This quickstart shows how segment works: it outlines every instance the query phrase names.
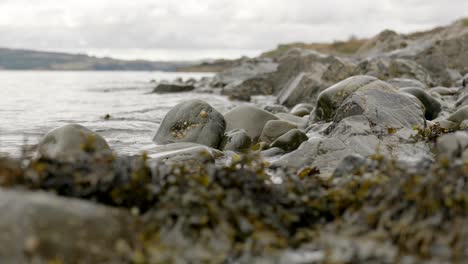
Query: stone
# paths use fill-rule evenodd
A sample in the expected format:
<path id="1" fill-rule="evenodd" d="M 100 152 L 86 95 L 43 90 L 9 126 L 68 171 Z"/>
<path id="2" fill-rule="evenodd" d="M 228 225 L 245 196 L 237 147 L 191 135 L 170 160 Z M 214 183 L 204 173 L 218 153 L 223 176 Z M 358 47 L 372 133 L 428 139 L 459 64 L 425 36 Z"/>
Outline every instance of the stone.
<path id="1" fill-rule="evenodd" d="M 319 94 L 318 98 L 317 105 L 314 112 L 314 117 L 315 121 L 319 121 L 323 120 L 327 121 L 332 120 L 334 116 L 336 111 L 343 101 L 349 96 L 358 90 L 368 90 L 370 89 L 388 91 L 395 91 L 393 87 L 385 82 L 381 81 L 374 77 L 368 76 L 361 76 L 354 76 L 346 79 L 326 89 Z"/>
<path id="2" fill-rule="evenodd" d="M 252 139 L 253 143 L 257 142 L 266 123 L 271 120 L 276 120 L 279 118 L 274 115 L 268 112 L 253 106 L 243 105 L 235 108 L 224 114 L 224 118 L 226 121 L 226 131 L 230 131 L 236 129 L 243 129 L 247 132 L 248 136 Z"/>
<path id="3" fill-rule="evenodd" d="M 312 73 L 301 72 L 284 88 L 280 91 L 277 97 L 278 103 L 286 106 L 291 107 L 299 103 L 308 101 L 315 102 L 317 96 L 323 89 L 323 84 L 319 81 L 317 81 L 317 77 Z"/>
<path id="4" fill-rule="evenodd" d="M 252 141 L 245 130 L 243 129 L 235 129 L 226 133 L 222 142 L 221 145 L 220 149 L 224 150 L 235 151 L 240 152 L 248 150 L 251 146 L 252 145 Z"/>
<path id="5" fill-rule="evenodd" d="M 304 103 L 300 103 L 302 104 L 299 104 L 294 107 L 293 108 L 290 113 L 293 115 L 301 117 L 305 116 L 310 114 L 314 107 L 313 105 Z"/>
<path id="6" fill-rule="evenodd" d="M 455 95 L 457 94 L 459 89 L 455 87 L 450 88 L 444 87 L 434 87 L 429 90 L 431 94 L 434 93 L 436 93 L 442 96 L 450 96 Z"/>
<path id="7" fill-rule="evenodd" d="M 442 156 L 451 160 L 457 158 L 468 158 L 467 152 L 465 152 L 468 148 L 468 132 L 464 131 L 457 131 L 457 132 L 444 135 L 437 139 L 436 149 L 439 156 Z"/>
<path id="8" fill-rule="evenodd" d="M 398 89 L 410 87 L 417 87 L 423 89 L 427 89 L 427 85 L 418 80 L 413 79 L 401 78 L 395 78 L 387 80 L 388 83 L 392 85 L 396 88 Z"/>
<path id="9" fill-rule="evenodd" d="M 302 143 L 308 140 L 308 136 L 298 129 L 293 129 L 284 134 L 275 140 L 271 145 L 272 148 L 279 148 L 285 151 L 286 152 L 290 152 L 297 149 Z"/>
<path id="10" fill-rule="evenodd" d="M 69 162 L 75 161 L 84 155 L 110 151 L 110 147 L 103 137 L 83 126 L 76 124 L 68 124 L 48 132 L 38 145 L 38 154 L 43 157 L 51 159 Z"/>
<path id="11" fill-rule="evenodd" d="M 220 151 L 200 144 L 188 142 L 181 142 L 177 143 L 173 143 L 165 145 L 158 146 L 150 150 L 151 154 L 149 156 L 150 159 L 149 164 L 164 162 L 165 163 L 170 163 L 185 162 L 192 161 L 201 163 L 214 162 L 216 158 L 223 156 L 223 153 Z"/>
<path id="12" fill-rule="evenodd" d="M 462 82 L 462 87 L 467 88 L 468 86 L 468 74 L 467 74 L 463 77 Z"/>
<path id="13" fill-rule="evenodd" d="M 441 103 L 426 92 L 423 89 L 415 87 L 410 87 L 406 88 L 403 88 L 398 91 L 410 94 L 414 96 L 424 105 L 425 109 L 425 118 L 428 120 L 432 120 L 436 118 L 438 116 L 442 109 Z"/>
<path id="14" fill-rule="evenodd" d="M 159 94 L 168 93 L 173 93 L 186 92 L 193 91 L 196 87 L 192 84 L 178 83 L 160 83 L 153 89 L 152 93 L 161 93 Z"/>
<path id="15" fill-rule="evenodd" d="M 397 78 L 412 79 L 417 80 L 423 83 L 423 84 L 430 85 L 434 84 L 434 81 L 432 80 L 430 72 L 424 67 L 413 60 L 401 58 L 379 57 L 363 60 L 356 68 L 354 75 L 368 75 L 373 76 L 381 80 L 387 80 Z"/>
<path id="16" fill-rule="evenodd" d="M 361 89 L 350 96 L 344 101 L 336 112 L 333 123 L 337 123 L 346 117 L 363 115 L 373 124 L 377 125 L 381 130 L 406 128 L 411 130 L 416 127 L 425 128 L 424 108 L 417 98 L 404 94 L 391 91 L 385 91 L 377 89 L 362 90 Z"/>
<path id="17" fill-rule="evenodd" d="M 307 127 L 308 119 L 300 117 L 287 113 L 277 113 L 275 116 L 282 120 L 295 124 L 298 128 L 303 129 L 304 129 Z"/>
<path id="18" fill-rule="evenodd" d="M 458 124 L 462 123 L 464 120 L 468 119 L 468 105 L 460 108 L 455 112 L 450 115 L 447 119 L 447 120 L 455 123 Z"/>
<path id="19" fill-rule="evenodd" d="M 280 120 L 269 120 L 265 125 L 262 132 L 260 137 L 260 141 L 269 144 L 276 140 L 279 137 L 289 131 L 298 127 L 294 124 L 286 121 Z"/>
<path id="20" fill-rule="evenodd" d="M 263 157 L 268 158 L 276 156 L 282 155 L 286 152 L 283 149 L 275 147 L 273 147 L 266 150 L 261 151 L 262 158 Z"/>
<path id="21" fill-rule="evenodd" d="M 183 102 L 172 108 L 166 115 L 153 139 L 157 144 L 165 144 L 181 142 L 191 142 L 201 144 L 213 148 L 217 148 L 221 141 L 225 131 L 226 125 L 224 118 L 221 114 L 208 104 L 201 100 L 196 99 Z"/>
<path id="22" fill-rule="evenodd" d="M 366 163 L 366 158 L 361 155 L 357 154 L 352 154 L 347 156 L 346 156 L 337 166 L 333 174 L 333 177 L 341 177 L 349 175 L 353 175 L 357 173 Z"/>
<path id="23" fill-rule="evenodd" d="M 274 104 L 272 105 L 267 105 L 263 107 L 263 110 L 267 111 L 273 114 L 282 113 L 287 113 L 289 112 L 288 108 L 282 105 Z"/>
<path id="24" fill-rule="evenodd" d="M 63 263 L 120 263 L 123 256 L 116 249 L 119 243 L 132 245 L 135 238 L 137 223 L 137 219 L 125 211 L 100 205 L 90 202 L 56 196 L 56 195 L 38 191 L 32 192 L 0 189 L 0 239 L 0 263 L 51 263 L 55 260 L 59 260 Z"/>

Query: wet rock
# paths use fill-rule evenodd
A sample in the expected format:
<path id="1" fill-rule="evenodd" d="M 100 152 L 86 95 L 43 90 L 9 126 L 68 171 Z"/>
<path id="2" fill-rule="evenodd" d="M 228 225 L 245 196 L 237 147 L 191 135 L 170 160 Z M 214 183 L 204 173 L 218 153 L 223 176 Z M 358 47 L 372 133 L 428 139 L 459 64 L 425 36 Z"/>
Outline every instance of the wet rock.
<path id="1" fill-rule="evenodd" d="M 455 123 L 459 124 L 465 120 L 468 119 L 468 105 L 460 108 L 455 112 L 448 117 L 447 120 Z"/>
<path id="2" fill-rule="evenodd" d="M 290 113 L 297 116 L 302 117 L 310 114 L 314 107 L 313 105 L 304 103 L 303 103 L 296 105 L 291 111 Z"/>
<path id="3" fill-rule="evenodd" d="M 288 108 L 282 105 L 272 104 L 274 105 L 267 105 L 263 107 L 264 110 L 269 112 L 273 114 L 282 113 L 287 113 L 289 112 Z"/>
<path id="4" fill-rule="evenodd" d="M 195 87 L 193 84 L 189 83 L 173 82 L 175 83 L 161 83 L 156 86 L 153 90 L 152 92 L 155 93 L 161 93 L 159 94 L 166 93 L 170 93 L 187 92 L 191 91 L 195 89 Z"/>
<path id="5" fill-rule="evenodd" d="M 280 120 L 269 120 L 265 125 L 263 129 L 260 137 L 260 141 L 269 144 L 276 140 L 279 137 L 289 131 L 298 127 L 294 124 L 286 121 Z"/>
<path id="6" fill-rule="evenodd" d="M 336 111 L 343 101 L 349 96 L 355 92 L 359 90 L 370 90 L 368 89 L 387 91 L 394 91 L 394 88 L 390 85 L 374 77 L 368 76 L 353 76 L 334 85 L 328 88 L 319 94 L 317 104 L 314 115 L 315 121 L 326 120 L 331 120 L 334 116 Z"/>
<path id="7" fill-rule="evenodd" d="M 359 171 L 366 163 L 366 158 L 358 154 L 352 154 L 350 155 L 345 157 L 337 166 L 333 174 L 333 177 L 342 177 L 348 175 L 353 175 Z"/>
<path id="8" fill-rule="evenodd" d="M 213 148 L 217 148 L 223 137 L 226 125 L 225 121 L 222 115 L 204 101 L 198 100 L 190 100 L 181 103 L 172 108 L 166 115 L 161 124 L 153 140 L 154 141 L 159 144 L 164 144 L 180 142 L 190 142 L 202 144 Z"/>
<path id="9" fill-rule="evenodd" d="M 414 96 L 424 105 L 425 109 L 425 115 L 426 119 L 431 120 L 435 119 L 439 114 L 441 111 L 441 107 L 442 109 L 441 103 L 437 100 L 424 91 L 423 89 L 414 87 L 410 87 L 406 88 L 399 89 L 401 90 L 399 91 L 404 92 L 410 94 Z"/>
<path id="10" fill-rule="evenodd" d="M 73 161 L 85 155 L 111 151 L 110 150 L 109 146 L 103 137 L 83 126 L 76 124 L 69 124 L 48 132 L 38 145 L 38 153 L 40 156 L 52 159 L 64 161 Z"/>
<path id="11" fill-rule="evenodd" d="M 457 131 L 457 132 L 449 134 L 444 135 L 437 140 L 437 151 L 438 155 L 449 159 L 460 158 L 460 157 L 464 159 L 468 158 L 468 133 L 465 131 Z"/>
<path id="12" fill-rule="evenodd" d="M 418 80 L 413 79 L 401 78 L 395 78 L 387 80 L 388 83 L 392 85 L 396 88 L 399 89 L 409 87 L 417 87 L 423 89 L 427 89 L 427 85 Z"/>
<path id="13" fill-rule="evenodd" d="M 243 129 L 234 129 L 234 130 L 227 132 L 225 135 L 220 148 L 225 151 L 228 150 L 233 151 L 237 151 L 239 152 L 247 150 L 251 147 L 252 143 L 252 141 L 245 130 Z"/>
<path id="14" fill-rule="evenodd" d="M 51 263 L 57 259 L 65 263 L 120 263 L 123 252 L 115 251 L 119 244 L 131 246 L 137 221 L 127 212 L 80 200 L 65 198 L 42 192 L 35 192 L 15 191 L 0 189 L 0 210 L 3 212 L 0 217 L 0 263 Z"/>
<path id="15" fill-rule="evenodd" d="M 155 163 L 162 162 L 168 163 L 193 161 L 201 163 L 213 162 L 217 158 L 223 156 L 223 153 L 220 151 L 200 144 L 188 142 L 180 142 L 178 143 L 173 143 L 156 147 L 151 149 L 151 153 L 148 157 L 152 159 L 148 162 L 151 164 Z"/>
<path id="16" fill-rule="evenodd" d="M 303 132 L 298 129 L 293 129 L 284 134 L 275 140 L 271 145 L 272 148 L 279 148 L 285 151 L 286 152 L 290 152 L 296 149 L 304 142 L 308 140 L 308 138 Z"/>
<path id="17" fill-rule="evenodd" d="M 275 116 L 282 120 L 295 124 L 298 128 L 303 129 L 307 127 L 308 119 L 300 117 L 287 113 L 277 113 Z"/>
<path id="18" fill-rule="evenodd" d="M 268 112 L 253 106 L 244 105 L 235 108 L 228 112 L 224 114 L 224 118 L 226 121 L 226 130 L 229 131 L 236 129 L 243 129 L 247 132 L 248 136 L 252 139 L 254 143 L 258 140 L 266 123 L 271 120 L 276 120 L 279 118 L 274 115 Z"/>

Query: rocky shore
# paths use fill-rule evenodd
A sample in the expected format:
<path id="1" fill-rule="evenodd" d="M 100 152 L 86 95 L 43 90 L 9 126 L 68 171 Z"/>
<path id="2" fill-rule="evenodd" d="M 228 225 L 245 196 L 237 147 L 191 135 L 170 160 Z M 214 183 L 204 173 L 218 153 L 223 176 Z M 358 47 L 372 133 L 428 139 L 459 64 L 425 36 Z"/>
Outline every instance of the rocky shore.
<path id="1" fill-rule="evenodd" d="M 222 114 L 205 101 L 189 99 L 167 112 L 152 140 L 158 145 L 150 153 L 134 156 L 117 155 L 102 136 L 80 125 L 72 124 L 49 131 L 31 154 L 20 158 L 0 158 L 0 205 L 3 213 L 0 217 L 0 263 L 442 263 L 461 262 L 468 257 L 468 29 L 463 19 L 449 26 L 428 32 L 406 35 L 385 31 L 363 44 L 356 53 L 348 56 L 329 55 L 310 50 L 294 48 L 251 59 L 244 58 L 234 66 L 210 78 L 156 84 L 155 93 L 187 92 L 191 91 L 226 95 L 233 100 L 249 101 L 256 95 L 273 95 L 277 102 L 266 106 L 243 104 Z"/>

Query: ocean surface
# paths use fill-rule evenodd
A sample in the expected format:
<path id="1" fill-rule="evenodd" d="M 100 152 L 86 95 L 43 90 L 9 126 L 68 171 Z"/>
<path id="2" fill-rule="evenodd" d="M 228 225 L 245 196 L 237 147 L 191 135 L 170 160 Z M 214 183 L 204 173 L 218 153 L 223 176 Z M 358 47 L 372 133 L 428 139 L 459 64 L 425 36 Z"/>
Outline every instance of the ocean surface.
<path id="1" fill-rule="evenodd" d="M 144 151 L 150 151 L 155 146 L 152 139 L 165 115 L 173 106 L 187 99 L 199 98 L 208 102 L 219 111 L 223 113 L 241 103 L 229 101 L 226 97 L 212 94 L 186 93 L 167 94 L 161 95 L 150 93 L 155 85 L 150 80 L 172 80 L 178 77 L 198 79 L 211 74 L 148 72 L 56 72 L 20 71 L 0 71 L 0 153 L 6 153 L 10 155 L 17 155 L 21 153 L 22 146 L 37 144 L 44 134 L 54 128 L 71 123 L 81 124 L 101 134 L 118 154 L 138 154 Z M 112 117 L 108 120 L 103 119 L 108 113 Z M 268 98 L 260 98 L 259 101 L 268 101 Z"/>

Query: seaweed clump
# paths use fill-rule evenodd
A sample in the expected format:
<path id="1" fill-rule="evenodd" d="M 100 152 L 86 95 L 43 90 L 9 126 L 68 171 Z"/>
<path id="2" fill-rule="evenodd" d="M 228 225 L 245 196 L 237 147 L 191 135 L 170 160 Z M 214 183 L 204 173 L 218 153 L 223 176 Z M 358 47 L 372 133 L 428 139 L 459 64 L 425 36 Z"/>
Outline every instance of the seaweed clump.
<path id="1" fill-rule="evenodd" d="M 416 264 L 424 260 L 457 261 L 468 257 L 468 185 L 468 163 L 458 159 L 451 162 L 438 161 L 415 170 L 380 156 L 371 157 L 375 165 L 372 169 L 360 170 L 359 174 L 327 179 L 316 176 L 310 168 L 308 172 L 276 171 L 275 175 L 281 178 L 281 183 L 274 183 L 268 172 L 268 166 L 255 152 L 240 156 L 235 156 L 231 162 L 221 166 L 210 163 L 193 162 L 149 165 L 146 155 L 138 157 L 95 156 L 72 163 L 63 163 L 45 159 L 16 161 L 9 159 L 0 159 L 0 183 L 11 188 L 41 189 L 72 197 L 76 197 L 123 208 L 139 213 L 143 225 L 135 234 L 135 243 L 128 257 L 128 263 L 168 263 L 190 261 L 194 262 L 225 263 L 230 261 L 253 262 L 257 260 L 272 261 L 279 258 L 290 264 L 296 257 L 295 252 L 310 252 L 302 255 L 319 263 L 391 263 L 410 256 Z M 385 252 L 372 249 L 372 245 L 385 245 Z"/>

